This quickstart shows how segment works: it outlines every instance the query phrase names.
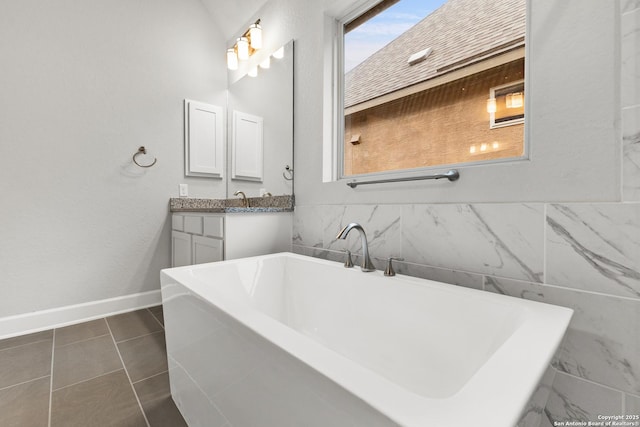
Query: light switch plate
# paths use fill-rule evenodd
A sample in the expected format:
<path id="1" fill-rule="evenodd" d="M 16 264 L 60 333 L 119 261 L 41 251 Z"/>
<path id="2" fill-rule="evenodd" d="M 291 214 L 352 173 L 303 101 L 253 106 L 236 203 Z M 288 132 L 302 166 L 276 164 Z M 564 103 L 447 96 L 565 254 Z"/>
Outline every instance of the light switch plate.
<path id="1" fill-rule="evenodd" d="M 182 197 L 187 197 L 188 195 L 188 184 L 179 184 L 179 196 Z"/>

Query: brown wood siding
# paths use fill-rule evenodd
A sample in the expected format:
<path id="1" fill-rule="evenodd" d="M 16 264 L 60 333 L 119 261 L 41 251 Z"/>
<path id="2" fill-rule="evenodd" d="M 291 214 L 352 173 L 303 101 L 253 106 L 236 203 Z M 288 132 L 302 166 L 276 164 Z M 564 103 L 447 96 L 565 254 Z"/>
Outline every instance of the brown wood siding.
<path id="1" fill-rule="evenodd" d="M 344 174 L 351 175 L 493 159 L 516 157 L 523 155 L 524 137 L 524 124 L 519 124 L 493 129 L 489 127 L 490 120 L 486 108 L 490 88 L 523 79 L 524 75 L 524 60 L 522 59 L 413 95 L 349 115 L 345 117 Z M 349 142 L 359 136 L 359 145 Z M 475 155 L 469 152 L 472 145 L 476 147 Z M 486 149 L 483 153 L 479 148 L 485 143 Z"/>

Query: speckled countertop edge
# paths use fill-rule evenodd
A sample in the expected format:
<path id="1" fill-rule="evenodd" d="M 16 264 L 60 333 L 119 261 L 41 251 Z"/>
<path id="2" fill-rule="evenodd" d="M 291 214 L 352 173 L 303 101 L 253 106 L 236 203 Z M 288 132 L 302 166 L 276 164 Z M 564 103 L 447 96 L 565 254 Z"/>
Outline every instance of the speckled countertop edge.
<path id="1" fill-rule="evenodd" d="M 248 208 L 242 207 L 242 203 L 241 199 L 212 199 L 190 198 L 171 198 L 169 202 L 171 212 L 197 212 L 220 213 L 241 213 L 264 212 L 292 212 L 294 207 L 294 196 L 290 195 L 283 196 L 261 197 L 248 198 L 249 204 Z"/>

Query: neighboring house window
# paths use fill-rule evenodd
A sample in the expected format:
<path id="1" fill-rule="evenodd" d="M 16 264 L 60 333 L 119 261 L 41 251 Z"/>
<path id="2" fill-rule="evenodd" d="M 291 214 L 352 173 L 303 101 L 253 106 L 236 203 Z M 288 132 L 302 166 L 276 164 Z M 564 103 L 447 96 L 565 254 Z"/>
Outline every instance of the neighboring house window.
<path id="1" fill-rule="evenodd" d="M 524 64 L 525 0 L 478 1 L 474 0 L 384 0 L 368 10 L 348 16 L 341 24 L 344 57 L 341 74 L 344 78 L 342 88 L 343 101 L 342 128 L 338 129 L 340 170 L 339 177 L 395 171 L 413 172 L 426 168 L 463 163 L 494 161 L 524 157 Z M 380 39 L 385 34 L 391 36 L 387 39 Z"/>
<path id="2" fill-rule="evenodd" d="M 519 81 L 491 88 L 489 93 L 488 108 L 490 115 L 490 128 L 492 129 L 500 127 L 520 124 L 524 123 L 524 80 Z"/>

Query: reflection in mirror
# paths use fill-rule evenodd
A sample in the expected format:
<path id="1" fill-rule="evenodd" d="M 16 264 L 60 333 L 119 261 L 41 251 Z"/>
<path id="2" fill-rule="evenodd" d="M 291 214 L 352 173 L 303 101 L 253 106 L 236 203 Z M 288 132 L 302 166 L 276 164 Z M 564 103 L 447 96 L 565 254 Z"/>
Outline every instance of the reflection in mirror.
<path id="1" fill-rule="evenodd" d="M 293 194 L 293 184 L 290 171 L 293 165 L 293 39 L 261 63 L 256 76 L 252 78 L 252 73 L 245 76 L 229 87 L 227 115 L 228 125 L 227 135 L 228 141 L 228 186 L 227 193 L 229 197 L 237 191 L 242 191 L 249 197 L 258 197 L 269 192 L 272 196 Z"/>

